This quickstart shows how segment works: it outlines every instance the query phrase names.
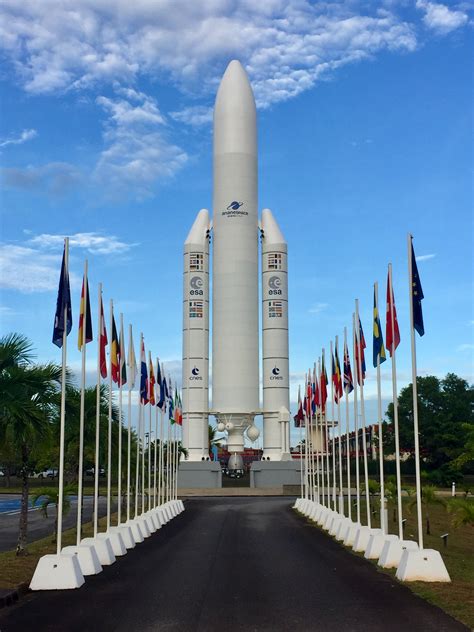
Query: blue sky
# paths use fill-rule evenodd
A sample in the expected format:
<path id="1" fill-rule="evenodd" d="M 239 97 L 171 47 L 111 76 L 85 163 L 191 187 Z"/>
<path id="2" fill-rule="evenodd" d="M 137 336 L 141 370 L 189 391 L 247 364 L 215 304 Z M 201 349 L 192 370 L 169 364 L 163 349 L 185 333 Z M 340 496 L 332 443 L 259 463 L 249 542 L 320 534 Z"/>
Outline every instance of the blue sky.
<path id="1" fill-rule="evenodd" d="M 84 257 L 88 258 L 94 307 L 97 282 L 103 281 L 105 301 L 112 297 L 136 333 L 144 332 L 147 345 L 178 378 L 181 352 L 182 244 L 198 210 L 212 205 L 211 109 L 220 77 L 231 58 L 239 58 L 248 71 L 259 107 L 259 207 L 272 209 L 289 243 L 290 331 L 290 363 L 293 401 L 303 374 L 333 337 L 350 325 L 355 297 L 359 298 L 367 341 L 371 339 L 372 283 L 378 279 L 383 310 L 388 261 L 393 263 L 395 293 L 402 339 L 398 354 L 399 386 L 410 382 L 406 234 L 412 231 L 424 290 L 425 337 L 418 340 L 419 373 L 443 376 L 450 370 L 474 382 L 472 138 L 472 49 L 473 3 L 416 1 L 310 3 L 304 0 L 254 2 L 215 0 L 197 3 L 147 0 L 109 2 L 84 0 L 39 2 L 6 0 L 1 6 L 1 118 L 0 122 L 1 198 L 1 332 L 21 331 L 33 340 L 40 360 L 60 360 L 51 338 L 63 234 L 71 236 L 71 267 L 76 317 Z M 373 413 L 374 374 L 369 372 L 366 388 L 369 418 Z M 384 401 L 390 397 L 389 362 L 384 365 Z M 80 366 L 73 333 L 69 363 Z M 95 369 L 95 350 L 90 349 L 90 373 Z"/>

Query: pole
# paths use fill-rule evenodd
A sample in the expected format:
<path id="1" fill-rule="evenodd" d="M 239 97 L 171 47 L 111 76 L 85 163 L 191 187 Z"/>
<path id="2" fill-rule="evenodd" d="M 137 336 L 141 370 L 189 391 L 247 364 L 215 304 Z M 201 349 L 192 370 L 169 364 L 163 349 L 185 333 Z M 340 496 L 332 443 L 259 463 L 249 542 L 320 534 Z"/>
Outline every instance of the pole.
<path id="1" fill-rule="evenodd" d="M 120 313 L 120 339 L 119 346 L 120 350 L 119 373 L 119 412 L 118 435 L 118 461 L 117 502 L 118 505 L 117 510 L 117 525 L 121 525 L 122 488 L 122 418 L 123 404 L 122 393 L 123 389 L 122 378 L 122 363 L 125 362 L 125 358 L 121 356 L 124 352 L 123 335 L 123 313 Z"/>
<path id="2" fill-rule="evenodd" d="M 396 465 L 397 491 L 398 527 L 400 540 L 403 540 L 403 521 L 402 508 L 401 485 L 400 455 L 399 438 L 398 407 L 398 396 L 396 368 L 395 328 L 394 307 L 394 301 L 392 279 L 392 266 L 389 262 L 388 269 L 388 279 L 390 302 L 390 313 L 389 315 L 391 323 L 392 335 L 391 356 L 392 360 L 392 391 L 394 411 L 394 425 L 395 443 Z"/>
<path id="3" fill-rule="evenodd" d="M 417 389 L 417 375 L 416 350 L 413 305 L 413 282 L 412 241 L 412 237 L 409 233 L 407 241 L 408 245 L 409 286 L 410 321 L 411 333 L 412 376 L 413 391 L 413 410 L 414 432 L 415 454 L 416 495 L 417 505 L 417 521 L 419 550 L 423 549 L 422 507 L 421 502 L 421 484 L 420 465 L 419 442 L 418 402 Z"/>
<path id="4" fill-rule="evenodd" d="M 64 485 L 64 454 L 65 432 L 65 410 L 66 388 L 66 373 L 67 351 L 67 303 L 64 308 L 63 318 L 63 322 L 62 359 L 61 386 L 60 421 L 60 445 L 58 483 L 58 503 L 57 510 L 58 514 L 57 527 L 57 545 L 56 552 L 59 556 L 62 546 L 62 527 L 63 507 Z M 65 237 L 65 252 L 64 256 L 65 266 L 65 276 L 68 277 L 69 269 L 68 270 L 69 248 L 69 238 Z"/>
<path id="5" fill-rule="evenodd" d="M 96 423 L 95 446 L 94 477 L 94 537 L 96 537 L 98 532 L 98 520 L 99 484 L 99 455 L 100 433 L 100 414 L 101 392 L 101 374 L 100 357 L 101 343 L 102 321 L 102 283 L 99 283 L 98 290 L 98 330 L 97 338 L 98 342 L 97 367 L 96 405 Z"/>
<path id="6" fill-rule="evenodd" d="M 320 406 L 316 406 L 315 420 L 316 438 L 315 445 L 316 443 L 316 473 L 317 495 L 317 499 L 318 505 L 321 501 L 320 478 L 320 449 L 321 441 L 318 424 L 318 419 L 320 416 Z M 319 390 L 319 378 L 316 367 L 316 363 L 314 363 L 313 370 L 315 384 Z"/>
<path id="7" fill-rule="evenodd" d="M 388 525 L 385 520 L 385 497 L 384 474 L 384 461 L 383 438 L 382 413 L 381 380 L 380 355 L 379 353 L 377 356 L 377 399 L 378 421 L 378 432 L 379 454 L 380 486 L 380 522 L 383 535 L 388 533 Z M 379 316 L 378 287 L 378 282 L 374 282 L 374 292 L 376 311 Z"/>
<path id="8" fill-rule="evenodd" d="M 162 407 L 160 410 L 160 437 L 159 460 L 159 504 L 162 505 L 164 500 L 164 458 L 163 450 L 164 438 L 164 412 Z M 162 406 L 166 406 L 166 402 L 164 402 Z"/>
<path id="9" fill-rule="evenodd" d="M 87 289 L 88 284 L 87 280 L 88 264 L 86 259 L 84 269 L 84 278 L 83 282 L 84 288 L 84 303 L 83 307 L 84 311 L 82 324 L 81 357 L 81 383 L 80 406 L 79 443 L 78 478 L 78 487 L 76 535 L 76 545 L 79 546 L 81 538 L 82 518 L 83 486 L 83 468 L 84 436 L 85 393 L 86 354 L 87 307 L 89 299 Z"/>
<path id="10" fill-rule="evenodd" d="M 332 480 L 333 484 L 332 489 L 333 503 L 333 507 L 334 511 L 337 511 L 336 494 L 336 471 L 335 448 L 335 433 L 334 420 L 335 416 L 334 395 L 334 390 L 333 369 L 336 367 L 332 365 L 331 368 L 331 403 L 332 425 Z M 334 363 L 333 346 L 332 340 L 330 343 L 330 347 L 331 357 L 332 363 Z"/>
<path id="11" fill-rule="evenodd" d="M 354 386 L 354 425 L 355 443 L 356 487 L 356 496 L 357 522 L 359 525 L 361 521 L 360 504 L 360 487 L 359 454 L 359 439 L 358 416 L 358 401 L 357 397 L 358 381 L 359 383 L 356 349 L 355 317 L 354 313 L 352 317 L 353 323 L 353 353 L 355 373 Z"/>
<path id="12" fill-rule="evenodd" d="M 111 482 L 112 460 L 112 389 L 113 385 L 112 378 L 112 341 L 111 343 L 109 361 L 109 387 L 108 410 L 108 444 L 107 489 L 107 531 L 110 527 L 111 513 Z M 113 332 L 113 301 L 111 298 L 110 303 L 110 325 L 109 330 L 112 338 Z"/>
<path id="13" fill-rule="evenodd" d="M 327 508 L 330 509 L 331 505 L 330 477 L 330 471 L 329 448 L 329 436 L 327 420 L 327 400 L 324 404 L 323 413 L 325 432 L 325 445 L 326 459 L 327 493 Z M 322 350 L 323 364 L 325 368 L 327 364 L 324 362 L 325 356 L 325 349 Z M 326 368 L 321 378 L 325 381 L 326 379 Z"/>
<path id="14" fill-rule="evenodd" d="M 152 423 L 152 401 L 154 393 L 152 395 L 152 390 L 154 387 L 151 380 L 152 362 L 151 351 L 149 351 L 149 363 L 150 367 L 149 386 L 150 391 L 149 400 L 149 413 L 148 436 L 148 511 L 150 511 L 152 502 L 151 485 L 151 445 Z"/>
<path id="15" fill-rule="evenodd" d="M 140 468 L 140 453 L 141 431 L 143 406 L 141 401 L 141 397 L 140 386 L 139 389 L 139 410 L 137 430 L 136 437 L 136 460 L 135 483 L 135 512 L 134 517 L 137 518 L 138 516 L 139 489 L 139 484 L 140 476 L 139 478 Z"/>
<path id="16" fill-rule="evenodd" d="M 349 419 L 349 390 L 348 386 L 345 390 L 345 396 L 346 428 L 346 464 L 347 470 L 346 474 L 347 478 L 347 487 L 348 509 L 348 518 L 352 521 L 351 493 L 351 481 L 350 458 L 350 442 Z M 344 327 L 344 357 L 347 349 L 347 356 L 349 357 L 347 346 L 347 329 L 348 328 Z"/>
<path id="17" fill-rule="evenodd" d="M 364 396 L 364 377 L 362 371 L 362 352 L 360 334 L 360 328 L 359 305 L 358 299 L 355 300 L 356 318 L 356 338 L 359 351 L 358 356 L 358 369 L 360 377 L 360 399 L 362 423 L 362 439 L 363 449 L 364 471 L 365 492 L 366 502 L 366 510 L 367 526 L 371 528 L 370 494 L 369 485 L 367 452 L 366 429 L 365 403 Z"/>
<path id="18" fill-rule="evenodd" d="M 130 359 L 129 374 L 128 405 L 128 411 L 127 428 L 128 432 L 127 451 L 127 521 L 131 520 L 130 519 L 131 489 L 131 428 L 132 406 L 132 390 L 134 386 L 135 372 L 135 367 L 131 366 L 132 358 L 134 358 L 134 350 L 132 354 L 131 350 L 133 342 L 132 333 L 132 325 L 129 323 L 129 355 Z"/>
<path id="19" fill-rule="evenodd" d="M 338 454 L 339 476 L 339 509 L 343 516 L 344 513 L 343 481 L 342 460 L 342 446 L 341 423 L 341 417 L 340 402 L 341 396 L 339 391 L 337 403 L 337 409 L 338 435 Z M 339 362 L 338 335 L 335 339 L 335 344 L 336 354 Z M 339 374 L 339 380 L 342 380 L 342 376 Z M 340 369 L 340 362 L 339 367 Z"/>
<path id="20" fill-rule="evenodd" d="M 155 429 L 154 452 L 154 498 L 153 505 L 156 510 L 157 504 L 157 453 L 158 429 L 158 420 L 159 412 L 158 414 L 159 409 L 157 405 L 155 407 Z M 157 376 L 160 372 L 159 367 L 159 360 L 157 357 Z"/>

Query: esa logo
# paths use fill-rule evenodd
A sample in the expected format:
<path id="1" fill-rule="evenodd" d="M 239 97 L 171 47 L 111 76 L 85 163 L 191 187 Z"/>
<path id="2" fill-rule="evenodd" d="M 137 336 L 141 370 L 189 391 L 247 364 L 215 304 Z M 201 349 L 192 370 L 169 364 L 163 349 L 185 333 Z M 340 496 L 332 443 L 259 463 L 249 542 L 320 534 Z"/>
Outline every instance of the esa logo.
<path id="1" fill-rule="evenodd" d="M 202 381 L 203 377 L 199 375 L 200 371 L 198 367 L 194 366 L 194 367 L 191 371 L 191 375 L 189 378 L 190 380 L 197 381 Z"/>
<path id="2" fill-rule="evenodd" d="M 280 369 L 275 365 L 276 366 L 272 369 L 272 373 L 270 376 L 270 380 L 283 380 L 283 378 L 284 377 L 280 376 Z"/>
<path id="3" fill-rule="evenodd" d="M 280 277 L 276 276 L 271 276 L 269 280 L 268 281 L 269 291 L 269 295 L 280 295 L 282 294 L 282 290 L 280 289 L 281 285 L 281 281 Z"/>
<path id="4" fill-rule="evenodd" d="M 203 284 L 203 280 L 199 277 L 195 276 L 190 278 L 190 295 L 194 296 L 203 295 L 203 291 L 202 288 Z"/>

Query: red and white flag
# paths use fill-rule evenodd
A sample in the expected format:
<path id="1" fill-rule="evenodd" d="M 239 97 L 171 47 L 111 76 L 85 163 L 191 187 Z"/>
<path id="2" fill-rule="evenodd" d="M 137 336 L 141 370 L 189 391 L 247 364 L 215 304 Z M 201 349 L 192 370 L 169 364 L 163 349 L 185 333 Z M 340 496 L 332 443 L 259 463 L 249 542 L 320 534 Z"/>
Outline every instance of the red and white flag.
<path id="1" fill-rule="evenodd" d="M 400 343 L 400 335 L 395 304 L 392 281 L 391 268 L 389 268 L 387 283 L 387 300 L 386 323 L 386 339 L 385 337 L 386 347 L 389 351 L 391 356 Z M 393 324 L 392 321 L 392 310 L 393 312 Z"/>

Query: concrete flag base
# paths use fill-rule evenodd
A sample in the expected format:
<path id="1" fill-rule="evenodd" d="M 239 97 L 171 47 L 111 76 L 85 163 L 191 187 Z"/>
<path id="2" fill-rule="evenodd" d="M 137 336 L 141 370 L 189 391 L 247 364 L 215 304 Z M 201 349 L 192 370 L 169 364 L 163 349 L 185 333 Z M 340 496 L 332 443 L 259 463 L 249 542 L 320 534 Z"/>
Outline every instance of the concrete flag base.
<path id="1" fill-rule="evenodd" d="M 117 527 L 109 527 L 106 533 L 110 540 L 111 545 L 115 556 L 122 556 L 126 554 L 127 550 L 121 535 L 120 531 L 117 531 Z"/>
<path id="2" fill-rule="evenodd" d="M 152 521 L 155 528 L 155 531 L 161 529 L 161 523 L 159 517 L 154 510 L 149 510 L 151 511 L 147 512 L 147 517 Z"/>
<path id="3" fill-rule="evenodd" d="M 30 589 L 35 591 L 40 590 L 52 590 L 73 589 L 81 587 L 85 581 L 76 555 L 61 552 L 60 554 L 49 554 L 40 558 L 37 565 L 32 579 L 30 585 Z"/>
<path id="4" fill-rule="evenodd" d="M 359 529 L 354 540 L 354 543 L 352 547 L 355 552 L 365 552 L 368 545 L 369 541 L 371 535 L 375 535 L 382 534 L 381 529 L 373 529 L 366 526 L 359 527 Z"/>
<path id="5" fill-rule="evenodd" d="M 301 498 L 297 498 L 294 505 L 291 507 L 294 509 L 299 511 L 300 505 L 303 499 Z"/>
<path id="6" fill-rule="evenodd" d="M 175 502 L 177 502 L 177 505 L 180 512 L 181 514 L 185 509 L 184 504 L 182 500 L 180 499 L 179 499 Z"/>
<path id="7" fill-rule="evenodd" d="M 379 533 L 370 535 L 369 541 L 366 549 L 364 555 L 365 559 L 376 559 L 378 560 L 382 552 L 385 542 L 390 541 L 398 540 L 398 536 L 392 534 L 388 534 Z"/>
<path id="8" fill-rule="evenodd" d="M 353 546 L 357 533 L 361 526 L 359 522 L 352 522 L 354 523 L 350 524 L 346 532 L 343 542 L 345 546 Z"/>
<path id="9" fill-rule="evenodd" d="M 146 524 L 149 530 L 150 534 L 154 533 L 157 529 L 157 528 L 154 521 L 151 516 L 147 513 L 142 514 L 142 518 Z"/>
<path id="10" fill-rule="evenodd" d="M 341 515 L 337 515 L 333 520 L 329 531 L 329 535 L 334 536 L 336 535 L 339 529 L 341 522 L 345 521 L 345 517 Z"/>
<path id="11" fill-rule="evenodd" d="M 299 511 L 303 514 L 306 515 L 309 509 L 311 501 L 307 498 L 303 498 L 301 503 Z"/>
<path id="12" fill-rule="evenodd" d="M 321 506 L 321 507 L 316 516 L 316 521 L 318 525 L 323 526 L 324 524 L 329 511 L 326 506 Z"/>
<path id="13" fill-rule="evenodd" d="M 127 525 L 123 523 L 114 528 L 117 530 L 117 531 L 121 536 L 125 546 L 127 550 L 134 548 L 136 544 L 132 532 L 131 528 Z"/>
<path id="14" fill-rule="evenodd" d="M 95 548 L 100 564 L 104 566 L 112 565 L 116 560 L 109 537 L 105 533 L 97 534 L 96 538 L 89 537 L 82 540 L 80 544 L 93 544 Z"/>
<path id="15" fill-rule="evenodd" d="M 151 533 L 146 520 L 143 516 L 139 516 L 133 520 L 139 525 L 142 535 L 144 539 L 150 537 Z"/>
<path id="16" fill-rule="evenodd" d="M 135 543 L 140 543 L 144 541 L 144 537 L 142 533 L 141 527 L 139 523 L 135 520 L 131 519 L 124 524 L 129 527 L 131 531 L 133 539 L 134 539 Z"/>
<path id="17" fill-rule="evenodd" d="M 155 520 L 156 523 L 159 524 L 158 528 L 161 528 L 166 524 L 158 507 L 156 507 L 156 508 L 152 510 Z"/>
<path id="18" fill-rule="evenodd" d="M 392 540 L 386 541 L 383 547 L 382 552 L 377 564 L 383 568 L 397 568 L 400 563 L 402 555 L 405 550 L 418 550 L 418 544 L 413 541 L 396 539 L 398 540 Z"/>
<path id="19" fill-rule="evenodd" d="M 159 515 L 162 526 L 166 525 L 169 521 L 167 516 L 166 513 L 162 507 L 163 506 L 158 506 L 157 511 L 158 515 Z"/>
<path id="20" fill-rule="evenodd" d="M 93 543 L 82 543 L 78 545 L 71 545 L 63 548 L 62 553 L 75 555 L 79 563 L 81 570 L 83 576 L 94 575 L 99 573 L 103 570 Z"/>
<path id="21" fill-rule="evenodd" d="M 319 504 L 315 502 L 314 502 L 307 516 L 312 522 L 316 521 L 316 516 L 318 512 Z"/>
<path id="22" fill-rule="evenodd" d="M 401 581 L 447 582 L 451 581 L 446 567 L 439 551 L 431 549 L 426 549 L 416 550 L 404 549 L 396 574 L 397 579 Z"/>
<path id="23" fill-rule="evenodd" d="M 331 510 L 329 510 L 323 525 L 322 524 L 324 530 L 329 531 L 331 530 L 332 524 L 334 520 L 338 515 L 335 511 Z"/>
<path id="24" fill-rule="evenodd" d="M 335 534 L 335 537 L 337 541 L 344 541 L 347 532 L 349 528 L 353 523 L 351 522 L 353 521 L 348 518 L 343 518 L 339 523 L 339 525 Z"/>

